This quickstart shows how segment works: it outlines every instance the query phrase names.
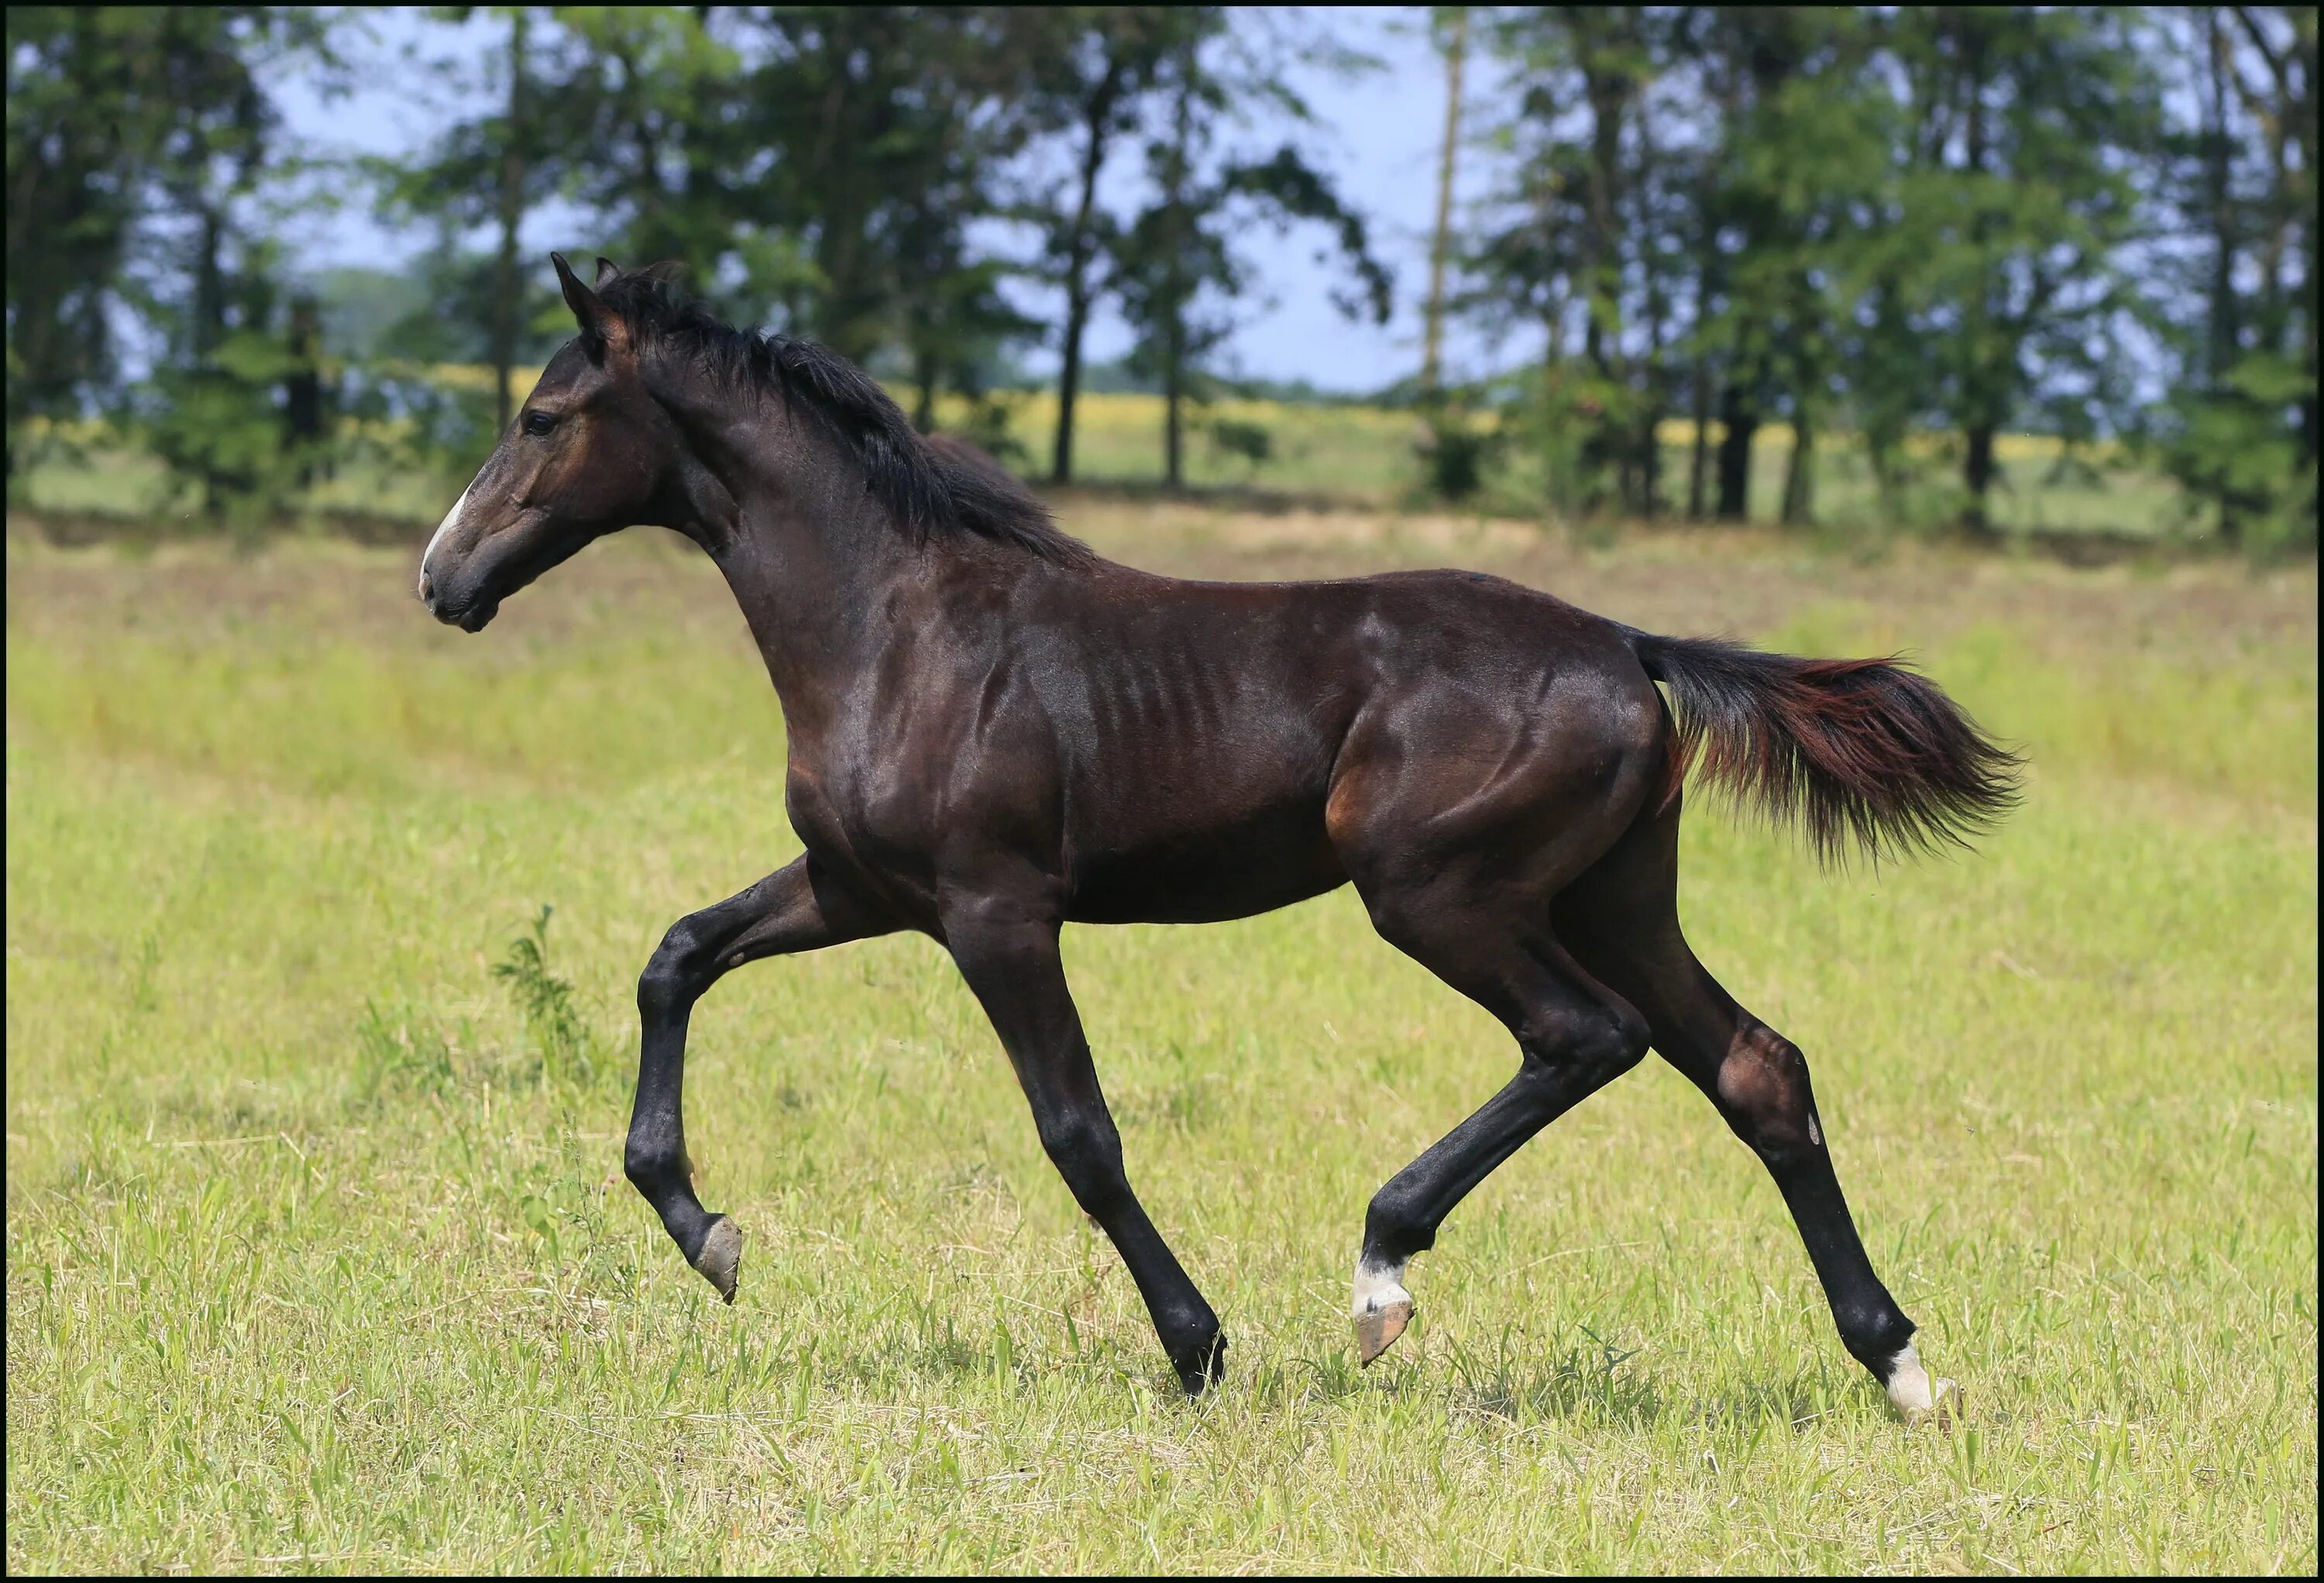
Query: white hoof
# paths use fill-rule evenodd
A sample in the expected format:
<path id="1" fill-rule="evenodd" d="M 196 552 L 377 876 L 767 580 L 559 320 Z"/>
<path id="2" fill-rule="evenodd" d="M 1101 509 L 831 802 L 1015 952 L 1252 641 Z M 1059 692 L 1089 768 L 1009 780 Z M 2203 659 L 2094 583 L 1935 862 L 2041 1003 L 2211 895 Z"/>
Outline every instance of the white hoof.
<path id="1" fill-rule="evenodd" d="M 1367 1366 L 1387 1350 L 1406 1331 L 1414 1312 L 1414 1301 L 1400 1282 L 1405 1265 L 1370 1265 L 1360 1262 L 1355 1276 L 1352 1310 L 1360 1365 Z"/>
<path id="2" fill-rule="evenodd" d="M 1908 1426 L 1929 1422 L 1948 1426 L 1958 1407 L 1960 1393 L 1953 1379 L 1930 1377 L 1910 1342 L 1891 1359 L 1886 1385 L 1893 1404 Z"/>

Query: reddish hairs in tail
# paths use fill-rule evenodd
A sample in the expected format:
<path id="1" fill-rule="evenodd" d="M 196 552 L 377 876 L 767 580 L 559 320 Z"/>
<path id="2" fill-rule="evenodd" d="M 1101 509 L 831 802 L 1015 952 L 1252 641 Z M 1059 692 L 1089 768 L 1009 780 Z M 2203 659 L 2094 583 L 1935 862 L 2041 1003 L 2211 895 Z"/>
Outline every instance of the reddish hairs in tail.
<path id="1" fill-rule="evenodd" d="M 1966 844 L 2015 805 L 2020 757 L 1991 741 L 1935 683 L 1889 659 L 1815 660 L 1763 652 L 1720 640 L 1667 638 L 1628 630 L 1633 649 L 1649 675 L 1667 685 L 1676 707 L 1679 771 L 1699 763 L 1705 779 L 1778 823 L 1800 826 L 1821 863 L 1843 863 L 1851 846 L 1873 860 Z"/>

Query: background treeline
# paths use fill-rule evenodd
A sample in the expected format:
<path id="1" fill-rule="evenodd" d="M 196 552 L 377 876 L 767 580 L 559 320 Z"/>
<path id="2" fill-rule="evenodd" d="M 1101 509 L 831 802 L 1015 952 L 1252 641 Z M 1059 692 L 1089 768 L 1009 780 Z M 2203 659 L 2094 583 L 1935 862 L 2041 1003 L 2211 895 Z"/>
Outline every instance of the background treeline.
<path id="1" fill-rule="evenodd" d="M 1370 402 L 1412 409 L 1409 487 L 1580 516 L 1812 519 L 1845 470 L 1863 519 L 1994 532 L 2009 434 L 2039 433 L 2052 485 L 2135 473 L 2171 493 L 2190 530 L 2266 553 L 2313 546 L 2316 519 L 2316 12 L 2308 8 L 1450 7 L 1414 12 L 1406 48 L 1434 51 L 1452 92 L 1429 267 L 1395 280 L 1368 223 L 1363 173 L 1335 179 L 1303 155 L 1301 79 L 1372 65 L 1337 48 L 1328 14 L 1211 7 L 438 8 L 402 56 L 383 49 L 360 9 L 12 7 L 8 37 L 7 433 L 9 487 L 63 454 L 131 442 L 163 467 L 199 521 L 267 521 L 328 478 L 472 465 L 567 328 L 529 238 L 551 217 L 579 250 L 687 263 L 693 284 L 738 318 L 816 337 L 875 368 L 923 425 L 961 428 L 1028 473 L 1074 479 L 1095 387 L 1150 391 L 1157 479 L 1184 484 L 1192 435 L 1260 470 L 1280 429 L 1228 377 L 1234 331 L 1262 286 L 1250 238 L 1301 227 L 1337 262 L 1344 312 L 1384 323 L 1401 291 L 1427 325 L 1415 375 Z M 332 91 L 363 75 L 406 84 L 432 133 L 404 159 L 326 160 L 292 144 L 269 86 L 301 75 Z M 284 242 L 304 221 L 351 204 L 431 239 L 404 271 L 318 270 Z M 1457 379 L 1441 349 L 1448 319 L 1526 353 Z M 1123 365 L 1092 368 L 1085 347 L 1101 313 L 1131 330 Z M 1780 436 L 1782 464 L 1754 500 L 1754 440 Z M 1055 378 L 1028 382 L 1019 358 L 1037 346 L 1055 355 Z"/>

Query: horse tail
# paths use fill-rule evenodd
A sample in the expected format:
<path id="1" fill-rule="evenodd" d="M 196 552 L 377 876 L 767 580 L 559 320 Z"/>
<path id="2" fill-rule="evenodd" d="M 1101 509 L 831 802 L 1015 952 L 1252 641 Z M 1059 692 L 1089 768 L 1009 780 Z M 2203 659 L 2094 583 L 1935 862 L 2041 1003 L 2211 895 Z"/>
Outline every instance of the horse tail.
<path id="1" fill-rule="evenodd" d="M 1937 684 L 1891 659 L 1818 660 L 1764 652 L 1717 639 L 1675 639 L 1624 629 L 1647 675 L 1667 686 L 1675 708 L 1677 742 L 1673 780 L 1698 763 L 1705 780 L 1777 824 L 1801 827 L 1820 862 L 1841 863 L 1854 846 L 1877 864 L 1883 856 L 1960 846 L 1997 821 L 2018 801 L 2019 755 L 1989 738 Z"/>

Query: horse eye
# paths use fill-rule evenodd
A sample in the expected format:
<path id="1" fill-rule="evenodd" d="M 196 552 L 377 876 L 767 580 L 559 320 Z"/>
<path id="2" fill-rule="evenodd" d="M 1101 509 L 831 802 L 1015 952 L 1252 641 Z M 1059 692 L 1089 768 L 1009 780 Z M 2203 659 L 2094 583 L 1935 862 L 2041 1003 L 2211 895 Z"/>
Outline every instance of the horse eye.
<path id="1" fill-rule="evenodd" d="M 524 414 L 521 422 L 522 429 L 525 433 L 535 436 L 545 435 L 554 428 L 558 421 L 555 414 L 533 409 Z"/>

